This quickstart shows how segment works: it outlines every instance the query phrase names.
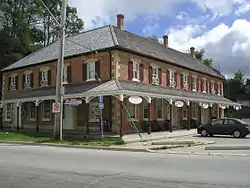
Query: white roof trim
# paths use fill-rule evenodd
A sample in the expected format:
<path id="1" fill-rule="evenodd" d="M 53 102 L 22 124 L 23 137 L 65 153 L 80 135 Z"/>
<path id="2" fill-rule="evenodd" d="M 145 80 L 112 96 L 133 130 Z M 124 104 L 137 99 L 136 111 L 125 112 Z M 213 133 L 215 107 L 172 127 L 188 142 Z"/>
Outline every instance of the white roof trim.
<path id="1" fill-rule="evenodd" d="M 44 67 L 40 68 L 40 71 L 45 71 L 50 70 L 50 67 Z"/>

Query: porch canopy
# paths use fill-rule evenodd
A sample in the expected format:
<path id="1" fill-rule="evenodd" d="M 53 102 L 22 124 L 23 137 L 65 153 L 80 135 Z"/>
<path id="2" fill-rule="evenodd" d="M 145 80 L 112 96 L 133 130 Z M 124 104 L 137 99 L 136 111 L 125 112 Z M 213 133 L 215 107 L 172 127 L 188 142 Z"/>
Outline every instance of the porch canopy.
<path id="1" fill-rule="evenodd" d="M 179 89 L 172 88 L 140 83 L 129 81 L 116 79 L 102 82 L 98 81 L 86 82 L 82 84 L 65 84 L 65 92 L 64 99 L 73 98 L 83 98 L 87 102 L 93 98 L 100 95 L 105 96 L 112 96 L 119 97 L 120 100 L 127 96 L 140 96 L 144 98 L 149 102 L 154 98 L 165 99 L 170 102 L 177 100 L 182 100 L 186 102 L 193 102 L 215 104 L 225 105 L 227 107 L 231 106 L 241 108 L 241 104 L 232 101 L 222 96 L 215 95 L 211 94 L 206 94 L 198 92 L 192 92 Z M 48 88 L 40 88 L 25 92 L 22 93 L 16 97 L 6 98 L 1 102 L 1 107 L 6 103 L 20 103 L 32 101 L 55 100 L 55 87 L 50 87 Z"/>

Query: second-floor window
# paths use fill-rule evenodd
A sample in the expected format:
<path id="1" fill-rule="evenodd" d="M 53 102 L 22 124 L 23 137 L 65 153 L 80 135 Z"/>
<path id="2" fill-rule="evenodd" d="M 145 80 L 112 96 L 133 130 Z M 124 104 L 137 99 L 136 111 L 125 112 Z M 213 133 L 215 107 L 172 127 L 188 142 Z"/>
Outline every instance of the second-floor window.
<path id="1" fill-rule="evenodd" d="M 206 87 L 207 85 L 206 84 L 207 80 L 203 79 L 202 82 L 202 92 L 205 93 L 206 93 L 207 88 Z"/>
<path id="2" fill-rule="evenodd" d="M 221 95 L 221 86 L 220 82 L 216 83 L 218 84 L 217 88 L 219 89 L 217 89 L 218 91 L 217 90 L 218 95 Z"/>
<path id="3" fill-rule="evenodd" d="M 133 61 L 133 79 L 138 80 L 140 79 L 139 69 L 140 65 L 138 62 Z"/>
<path id="4" fill-rule="evenodd" d="M 15 76 L 11 76 L 9 77 L 9 81 L 8 86 L 10 91 L 14 91 L 18 89 L 18 76 L 17 75 Z"/>
<path id="5" fill-rule="evenodd" d="M 96 75 L 95 66 L 95 62 L 91 62 L 87 63 L 87 80 L 95 80 L 95 73 Z"/>
<path id="6" fill-rule="evenodd" d="M 184 89 L 188 89 L 189 86 L 188 81 L 188 75 L 184 74 L 183 77 L 183 87 Z"/>
<path id="7" fill-rule="evenodd" d="M 152 83 L 155 84 L 159 84 L 159 75 L 158 68 L 156 67 L 152 67 Z"/>
<path id="8" fill-rule="evenodd" d="M 194 77 L 192 79 L 192 91 L 196 91 L 197 89 L 197 79 L 198 78 Z"/>
<path id="9" fill-rule="evenodd" d="M 169 79 L 170 87 L 175 88 L 176 86 L 175 76 L 175 72 L 174 71 L 170 71 L 169 74 Z"/>
<path id="10" fill-rule="evenodd" d="M 41 69 L 39 73 L 40 86 L 42 87 L 46 87 L 46 86 L 50 85 L 51 76 L 51 72 L 50 69 Z"/>
<path id="11" fill-rule="evenodd" d="M 33 73 L 31 72 L 27 72 L 23 74 L 23 88 L 32 88 L 33 86 Z"/>
<path id="12" fill-rule="evenodd" d="M 66 84 L 71 83 L 71 66 L 69 65 L 64 65 L 63 70 L 62 80 L 63 84 Z"/>
<path id="13" fill-rule="evenodd" d="M 210 85 L 211 89 L 211 93 L 214 94 L 215 94 L 215 88 L 214 81 L 211 81 L 211 87 Z"/>

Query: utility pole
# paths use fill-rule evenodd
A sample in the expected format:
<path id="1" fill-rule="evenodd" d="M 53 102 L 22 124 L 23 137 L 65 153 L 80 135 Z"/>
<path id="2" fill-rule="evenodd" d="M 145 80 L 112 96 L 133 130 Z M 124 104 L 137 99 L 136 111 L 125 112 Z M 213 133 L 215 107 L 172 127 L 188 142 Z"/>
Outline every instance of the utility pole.
<path id="1" fill-rule="evenodd" d="M 63 77 L 64 57 L 64 52 L 65 34 L 65 30 L 66 10 L 66 0 L 60 0 L 62 1 L 61 14 L 61 18 L 59 30 L 60 41 L 59 50 L 59 55 L 57 65 L 56 85 L 56 100 L 55 102 L 60 104 L 60 113 L 56 113 L 55 115 L 54 124 L 54 138 L 58 140 L 58 139 L 62 140 L 62 136 L 63 112 L 63 103 L 64 87 L 62 83 Z"/>

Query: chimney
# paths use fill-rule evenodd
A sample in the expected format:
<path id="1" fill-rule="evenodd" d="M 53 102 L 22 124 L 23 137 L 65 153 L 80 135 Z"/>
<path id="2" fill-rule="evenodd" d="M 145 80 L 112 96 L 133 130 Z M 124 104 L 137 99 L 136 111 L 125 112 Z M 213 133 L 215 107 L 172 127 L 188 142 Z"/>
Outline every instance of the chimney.
<path id="1" fill-rule="evenodd" d="M 117 17 L 117 27 L 123 30 L 124 28 L 124 15 L 122 14 L 118 14 Z"/>
<path id="2" fill-rule="evenodd" d="M 195 48 L 194 47 L 190 47 L 190 53 L 193 58 L 195 58 Z"/>
<path id="3" fill-rule="evenodd" d="M 164 35 L 163 38 L 164 46 L 167 47 L 168 47 L 168 35 Z"/>

